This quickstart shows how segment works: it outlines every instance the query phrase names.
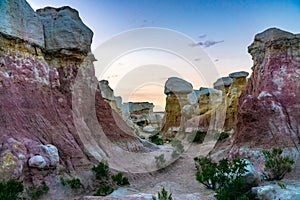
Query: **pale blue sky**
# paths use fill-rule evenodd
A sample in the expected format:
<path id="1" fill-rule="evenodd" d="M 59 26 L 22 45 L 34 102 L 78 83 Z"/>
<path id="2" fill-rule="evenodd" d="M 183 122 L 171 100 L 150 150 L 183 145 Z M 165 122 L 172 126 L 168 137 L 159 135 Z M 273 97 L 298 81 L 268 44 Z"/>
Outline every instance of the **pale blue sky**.
<path id="1" fill-rule="evenodd" d="M 295 33 L 300 33 L 300 0 L 233 0 L 229 1 L 223 0 L 218 0 L 214 1 L 210 0 L 27 0 L 34 9 L 49 6 L 59 7 L 67 5 L 78 10 L 84 23 L 92 29 L 94 33 L 92 48 L 94 50 L 100 45 L 115 35 L 131 29 L 143 27 L 158 27 L 171 29 L 183 33 L 197 42 L 205 43 L 207 41 L 223 41 L 212 46 L 203 48 L 213 62 L 220 76 L 225 76 L 234 71 L 245 70 L 251 72 L 252 61 L 250 56 L 247 52 L 247 48 L 253 41 L 254 35 L 270 27 L 277 27 Z M 116 86 L 114 79 L 118 71 L 101 78 L 106 78 Z M 201 82 L 197 82 L 190 80 L 196 89 L 199 89 Z M 160 94 L 163 87 L 163 82 L 157 84 L 161 86 Z M 190 79 L 186 75 L 184 79 Z M 115 91 L 123 96 L 119 91 Z M 144 63 L 145 66 L 150 63 Z M 137 100 L 132 97 L 131 100 Z M 130 62 L 134 62 L 133 58 Z"/>

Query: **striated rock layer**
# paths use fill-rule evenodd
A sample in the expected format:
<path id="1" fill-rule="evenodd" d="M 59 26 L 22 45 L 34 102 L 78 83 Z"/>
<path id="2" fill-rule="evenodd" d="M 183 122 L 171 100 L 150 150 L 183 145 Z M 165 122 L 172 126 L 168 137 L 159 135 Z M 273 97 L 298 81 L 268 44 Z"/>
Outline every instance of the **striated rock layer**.
<path id="1" fill-rule="evenodd" d="M 255 36 L 255 40 L 248 48 L 250 54 L 252 55 L 254 64 L 252 68 L 253 72 L 244 91 L 242 93 L 238 102 L 237 125 L 237 129 L 235 137 L 235 143 L 241 146 L 269 148 L 267 147 L 294 147 L 298 148 L 300 143 L 300 98 L 300 86 L 299 82 L 300 74 L 300 36 L 280 30 L 275 28 L 271 28 Z"/>
<path id="2" fill-rule="evenodd" d="M 45 181 L 53 190 L 53 195 L 60 195 L 55 184 L 60 181 L 54 176 L 71 172 L 78 177 L 89 175 L 91 166 L 103 158 L 114 157 L 112 150 L 131 152 L 142 151 L 146 150 L 131 130 L 116 112 L 112 110 L 108 103 L 102 98 L 94 72 L 94 56 L 89 52 L 92 39 L 92 32 L 82 23 L 77 11 L 69 7 L 40 9 L 36 14 L 24 0 L 16 1 L 0 1 L 1 7 L 0 16 L 4 16 L 12 5 L 15 12 L 8 12 L 7 20 L 0 23 L 0 134 L 0 181 L 6 181 L 11 178 L 22 180 L 26 183 L 38 185 L 41 181 Z M 35 23 L 31 24 L 33 30 L 43 31 L 42 37 L 38 32 L 32 34 L 28 33 L 26 28 L 20 31 L 18 26 L 25 21 L 30 21 L 33 15 Z M 92 185 L 86 177 L 83 183 L 85 187 Z M 10 30 L 6 29 L 10 23 L 14 23 Z M 60 38 L 53 37 L 58 34 Z"/>

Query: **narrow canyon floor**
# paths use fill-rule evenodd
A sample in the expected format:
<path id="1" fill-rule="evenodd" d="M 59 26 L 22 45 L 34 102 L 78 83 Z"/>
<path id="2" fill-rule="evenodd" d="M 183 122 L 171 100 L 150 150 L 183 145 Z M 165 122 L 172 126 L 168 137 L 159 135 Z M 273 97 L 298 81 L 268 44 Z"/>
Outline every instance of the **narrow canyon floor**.
<path id="1" fill-rule="evenodd" d="M 129 175 L 130 179 L 131 179 L 130 186 L 120 188 L 114 192 L 111 196 L 120 196 L 138 194 L 155 194 L 163 188 L 161 187 L 165 187 L 167 191 L 175 195 L 179 195 L 194 194 L 195 196 L 208 197 L 213 197 L 213 192 L 207 189 L 195 179 L 195 174 L 196 172 L 193 158 L 197 156 L 206 156 L 213 147 L 216 142 L 212 141 L 201 144 L 191 144 L 181 156 L 174 162 L 168 166 L 164 168 L 157 171 L 141 174 L 137 174 Z M 164 152 L 164 148 L 157 150 L 157 156 Z"/>

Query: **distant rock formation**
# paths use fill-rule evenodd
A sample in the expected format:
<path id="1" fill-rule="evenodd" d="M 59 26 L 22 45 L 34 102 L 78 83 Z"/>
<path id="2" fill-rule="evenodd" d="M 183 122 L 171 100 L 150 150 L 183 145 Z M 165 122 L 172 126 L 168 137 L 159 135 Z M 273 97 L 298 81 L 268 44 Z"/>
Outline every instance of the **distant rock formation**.
<path id="1" fill-rule="evenodd" d="M 254 42 L 249 46 L 248 50 L 252 57 L 254 63 L 252 69 L 253 71 L 246 87 L 243 91 L 238 101 L 237 124 L 237 130 L 235 136 L 235 143 L 239 146 L 260 148 L 259 147 L 267 148 L 274 147 L 290 147 L 299 148 L 300 140 L 300 86 L 299 82 L 300 78 L 300 34 L 296 35 L 276 28 L 271 28 L 255 36 Z"/>
<path id="2" fill-rule="evenodd" d="M 183 122 L 182 110 L 184 106 L 189 104 L 188 97 L 187 95 L 193 91 L 193 87 L 192 84 L 182 79 L 175 77 L 171 77 L 166 81 L 165 86 L 164 92 L 167 96 L 166 100 L 165 115 L 163 121 L 163 126 L 161 130 L 164 134 L 169 132 L 173 130 L 170 129 L 176 128 L 177 129 L 182 128 Z M 171 135 L 169 136 L 164 135 L 166 136 L 164 137 L 172 137 L 172 132 Z"/>
<path id="3" fill-rule="evenodd" d="M 108 146 L 103 145 L 103 142 L 113 144 L 115 149 L 119 148 L 130 152 L 145 151 L 144 146 L 122 119 L 102 98 L 94 72 L 93 62 L 95 57 L 89 52 L 93 33 L 80 19 L 77 11 L 69 7 L 39 9 L 36 14 L 25 0 L 12 0 L 10 1 L 0 1 L 0 90 L 0 167 L 1 181 L 6 181 L 11 178 L 18 179 L 30 184 L 38 184 L 43 180 L 50 182 L 54 178 L 51 174 L 72 173 L 79 177 L 87 175 L 81 169 L 90 167 L 99 160 L 112 155 Z"/>
<path id="4" fill-rule="evenodd" d="M 197 93 L 198 97 L 197 105 L 195 108 L 192 118 L 187 120 L 186 126 L 189 130 L 198 129 L 204 131 L 225 131 L 236 130 L 237 101 L 241 93 L 247 82 L 246 77 L 248 76 L 248 72 L 241 71 L 229 74 L 229 77 L 223 77 L 218 79 L 214 84 L 214 88 L 207 88 L 201 87 Z"/>
<path id="5" fill-rule="evenodd" d="M 109 86 L 109 82 L 106 80 L 101 80 L 100 82 L 99 80 L 99 85 L 101 93 L 101 95 L 105 101 L 107 101 L 114 110 L 121 116 L 122 116 L 122 98 L 119 96 L 115 96 L 114 93 L 113 89 Z"/>

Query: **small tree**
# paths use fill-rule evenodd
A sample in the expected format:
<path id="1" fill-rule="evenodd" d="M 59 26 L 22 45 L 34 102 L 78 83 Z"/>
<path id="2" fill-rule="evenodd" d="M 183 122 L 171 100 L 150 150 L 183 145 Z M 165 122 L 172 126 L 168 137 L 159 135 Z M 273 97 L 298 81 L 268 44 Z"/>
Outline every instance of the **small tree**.
<path id="1" fill-rule="evenodd" d="M 109 166 L 106 160 L 103 159 L 98 165 L 93 167 L 92 170 L 95 174 L 96 175 L 96 179 L 102 181 L 103 179 L 107 179 L 109 177 L 110 169 L 109 171 Z"/>
<path id="2" fill-rule="evenodd" d="M 116 174 L 111 176 L 112 180 L 117 183 L 117 185 L 123 186 L 124 185 L 128 185 L 130 184 L 128 178 L 124 176 L 122 176 L 124 175 L 120 172 Z"/>
<path id="3" fill-rule="evenodd" d="M 212 162 L 210 158 L 204 157 L 198 157 L 194 158 L 196 167 L 198 171 L 196 174 L 196 180 L 203 184 L 208 188 L 216 191 L 216 197 L 218 200 L 239 199 L 247 199 L 252 198 L 250 193 L 250 188 L 246 184 L 245 180 L 243 176 L 247 171 L 246 167 L 247 165 L 246 161 L 237 158 L 230 161 L 226 158 L 219 161 L 219 163 Z"/>
<path id="4" fill-rule="evenodd" d="M 3 200 L 16 200 L 20 194 L 21 193 L 22 193 L 24 188 L 23 184 L 15 180 L 10 180 L 6 182 L 0 182 L 0 199 Z"/>
<path id="5" fill-rule="evenodd" d="M 265 170 L 264 175 L 266 176 L 267 180 L 281 180 L 285 175 L 287 173 L 292 171 L 292 167 L 294 163 L 294 160 L 291 158 L 287 156 L 284 156 L 282 155 L 283 151 L 281 148 L 273 148 L 272 151 L 264 150 L 263 153 L 265 157 Z"/>
<path id="6" fill-rule="evenodd" d="M 171 192 L 168 196 L 168 192 L 165 190 L 164 186 L 161 191 L 162 192 L 158 192 L 158 196 L 158 200 L 173 200 L 172 195 L 172 194 Z M 157 200 L 157 198 L 154 196 L 152 196 L 152 200 Z"/>

